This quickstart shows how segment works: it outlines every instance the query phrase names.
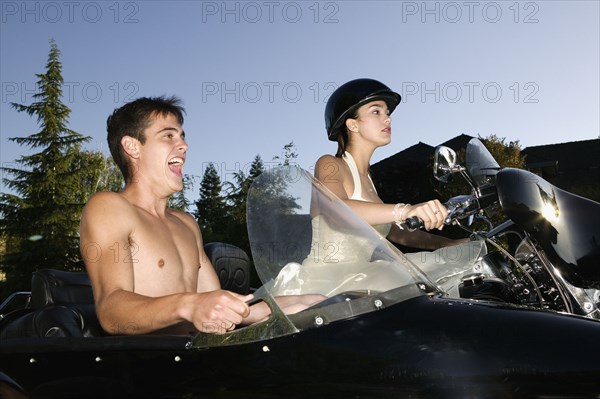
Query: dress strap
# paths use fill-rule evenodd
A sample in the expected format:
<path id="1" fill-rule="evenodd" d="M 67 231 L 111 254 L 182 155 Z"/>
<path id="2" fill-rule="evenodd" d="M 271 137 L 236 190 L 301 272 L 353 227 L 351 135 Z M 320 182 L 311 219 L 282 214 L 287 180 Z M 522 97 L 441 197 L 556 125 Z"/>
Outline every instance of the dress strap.
<path id="1" fill-rule="evenodd" d="M 351 172 L 353 180 L 354 185 L 354 189 L 353 193 L 350 197 L 350 199 L 368 201 L 362 197 L 362 187 L 359 173 L 355 162 L 351 154 L 347 151 L 341 156 L 347 164 Z M 368 178 L 371 183 L 372 189 L 376 192 L 373 182 L 369 173 Z"/>

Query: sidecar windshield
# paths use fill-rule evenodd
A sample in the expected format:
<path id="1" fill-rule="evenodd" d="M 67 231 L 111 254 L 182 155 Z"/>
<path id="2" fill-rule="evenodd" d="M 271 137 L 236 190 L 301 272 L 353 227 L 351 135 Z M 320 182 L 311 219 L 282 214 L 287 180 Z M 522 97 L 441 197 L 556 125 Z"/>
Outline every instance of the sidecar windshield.
<path id="1" fill-rule="evenodd" d="M 253 261 L 263 285 L 254 293 L 255 301 L 265 301 L 272 310 L 269 319 L 222 335 L 199 333 L 192 343 L 197 348 L 262 341 L 311 328 L 374 311 L 416 297 L 441 291 L 419 268 L 310 174 L 301 168 L 293 166 L 282 166 L 263 172 L 252 184 L 247 197 L 247 222 Z M 307 309 L 291 311 L 286 305 L 308 297 L 312 298 Z"/>
<path id="2" fill-rule="evenodd" d="M 248 229 L 254 262 L 259 277 L 272 296 L 319 294 L 329 298 L 347 292 L 378 293 L 406 286 L 412 287 L 411 295 L 421 295 L 425 292 L 417 286 L 431 285 L 424 274 L 372 227 L 356 214 L 309 173 L 298 167 L 286 166 L 276 168 L 260 175 L 253 184 L 248 195 L 247 210 Z"/>

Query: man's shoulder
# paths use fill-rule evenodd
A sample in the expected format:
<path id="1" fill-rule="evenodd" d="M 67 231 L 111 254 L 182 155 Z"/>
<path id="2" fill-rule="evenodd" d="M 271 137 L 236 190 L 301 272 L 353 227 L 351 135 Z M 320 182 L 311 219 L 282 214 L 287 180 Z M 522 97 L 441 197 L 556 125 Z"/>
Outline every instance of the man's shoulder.
<path id="1" fill-rule="evenodd" d="M 189 213 L 179 210 L 171 208 L 168 208 L 168 212 L 173 216 L 179 219 L 185 223 L 189 225 L 189 224 L 193 225 L 197 225 L 197 222 L 194 216 Z"/>
<path id="2" fill-rule="evenodd" d="M 80 230 L 82 244 L 91 239 L 98 240 L 99 236 L 112 235 L 113 238 L 120 234 L 129 234 L 134 223 L 137 217 L 134 207 L 123 196 L 118 193 L 112 192 L 99 192 L 92 195 L 84 207 L 81 217 Z"/>
<path id="3" fill-rule="evenodd" d="M 123 205 L 130 204 L 128 200 L 122 195 L 120 193 L 108 191 L 101 191 L 93 194 L 88 201 L 88 204 L 105 203 L 112 203 L 119 204 Z"/>
<path id="4" fill-rule="evenodd" d="M 100 212 L 106 215 L 109 210 L 111 214 L 119 213 L 127 210 L 128 209 L 132 210 L 132 205 L 125 197 L 118 193 L 105 191 L 94 193 L 89 199 L 84 208 L 84 215 L 91 213 Z"/>

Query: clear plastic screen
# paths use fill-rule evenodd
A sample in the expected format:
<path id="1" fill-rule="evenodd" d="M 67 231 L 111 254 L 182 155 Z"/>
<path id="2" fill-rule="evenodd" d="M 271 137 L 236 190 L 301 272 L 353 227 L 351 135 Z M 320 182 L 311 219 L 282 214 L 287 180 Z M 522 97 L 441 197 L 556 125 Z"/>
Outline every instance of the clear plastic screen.
<path id="1" fill-rule="evenodd" d="M 370 293 L 384 292 L 398 287 L 417 284 L 434 286 L 420 270 L 413 265 L 411 261 L 311 175 L 300 168 L 293 166 L 283 166 L 263 173 L 255 180 L 248 195 L 247 210 L 248 227 L 253 257 L 258 275 L 273 296 L 309 294 L 319 294 L 331 297 L 344 292 L 359 291 Z M 420 288 L 415 293 L 424 294 Z"/>

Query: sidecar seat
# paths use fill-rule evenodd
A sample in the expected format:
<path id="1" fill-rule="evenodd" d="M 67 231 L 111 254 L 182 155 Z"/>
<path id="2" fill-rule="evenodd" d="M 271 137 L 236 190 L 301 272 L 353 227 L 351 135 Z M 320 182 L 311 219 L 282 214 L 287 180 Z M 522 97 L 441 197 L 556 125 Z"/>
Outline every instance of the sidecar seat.
<path id="1" fill-rule="evenodd" d="M 213 266 L 219 278 L 220 282 L 222 288 L 245 295 L 250 292 L 250 261 L 248 255 L 239 247 L 229 244 L 220 242 L 207 243 L 204 247 L 205 251 Z"/>
<path id="2" fill-rule="evenodd" d="M 89 277 L 86 272 L 70 272 L 54 269 L 42 269 L 32 273 L 32 287 L 30 303 L 30 310 L 25 315 L 22 310 L 12 318 L 9 313 L 5 319 L 0 319 L 0 339 L 22 337 L 93 337 L 105 335 L 96 316 L 93 294 Z M 243 250 L 231 244 L 216 242 L 206 244 L 205 250 L 221 282 L 222 288 L 243 294 L 248 294 L 250 287 L 250 263 L 249 258 Z"/>
<path id="3" fill-rule="evenodd" d="M 70 272 L 54 269 L 41 269 L 32 274 L 32 286 L 30 305 L 31 311 L 6 325 L 0 333 L 0 338 L 29 337 L 85 337 L 100 336 L 104 334 L 97 319 L 91 286 L 87 273 L 75 272 Z"/>

